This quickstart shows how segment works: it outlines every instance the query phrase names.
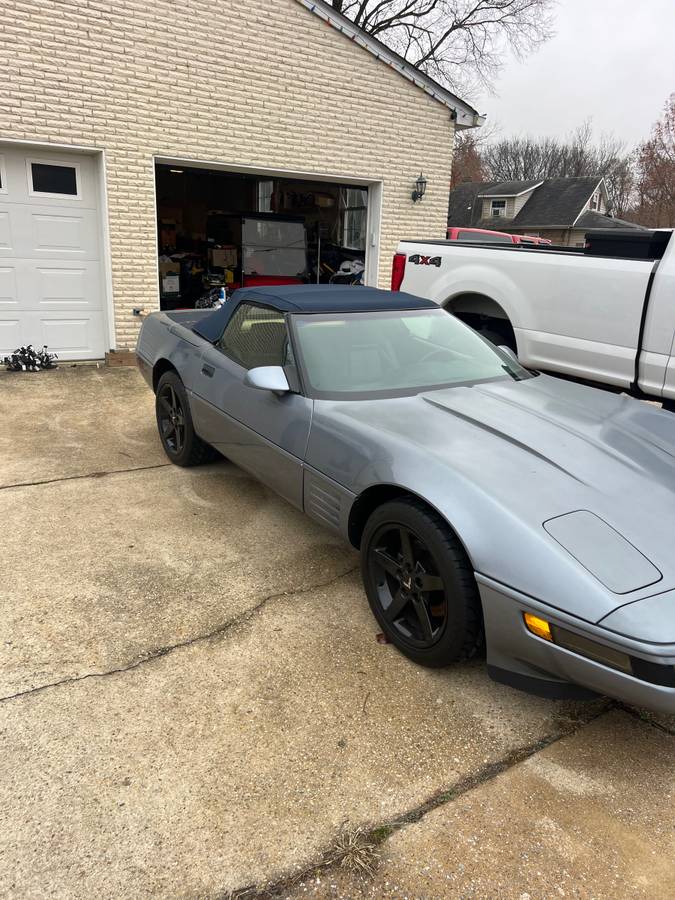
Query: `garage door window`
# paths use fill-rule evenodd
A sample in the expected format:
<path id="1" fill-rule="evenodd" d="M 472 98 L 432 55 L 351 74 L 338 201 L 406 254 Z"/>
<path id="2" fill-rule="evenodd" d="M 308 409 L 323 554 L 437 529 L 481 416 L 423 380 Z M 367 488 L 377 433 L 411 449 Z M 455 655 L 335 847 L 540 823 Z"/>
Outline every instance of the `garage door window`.
<path id="1" fill-rule="evenodd" d="M 29 194 L 48 197 L 79 199 L 79 174 L 77 165 L 68 165 L 49 163 L 38 160 L 27 160 L 29 181 Z"/>

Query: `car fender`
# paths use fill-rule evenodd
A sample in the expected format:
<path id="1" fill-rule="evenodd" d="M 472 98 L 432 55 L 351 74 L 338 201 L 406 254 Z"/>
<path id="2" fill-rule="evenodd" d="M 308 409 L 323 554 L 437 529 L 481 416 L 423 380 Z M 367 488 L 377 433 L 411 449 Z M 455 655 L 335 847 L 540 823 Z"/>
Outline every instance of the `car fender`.
<path id="1" fill-rule="evenodd" d="M 477 482 L 468 468 L 430 453 L 421 456 L 419 445 L 390 432 L 385 443 L 379 431 L 362 423 L 337 423 L 335 409 L 326 409 L 321 403 L 316 405 L 307 453 L 310 485 L 306 491 L 305 510 L 316 518 L 316 505 L 308 496 L 313 493 L 321 504 L 329 494 L 333 523 L 346 539 L 350 539 L 350 524 L 356 504 L 369 494 L 388 498 L 398 491 L 420 499 L 437 512 L 448 524 L 464 547 L 474 571 L 559 608 L 564 608 L 586 621 L 593 622 L 617 608 L 619 600 L 545 531 L 543 523 L 549 515 L 569 511 L 562 506 L 568 502 L 566 475 L 547 469 L 544 475 L 550 480 L 560 478 L 561 508 L 542 515 L 524 515 L 521 509 L 492 494 L 488 486 Z M 645 592 L 635 591 L 636 599 Z"/>

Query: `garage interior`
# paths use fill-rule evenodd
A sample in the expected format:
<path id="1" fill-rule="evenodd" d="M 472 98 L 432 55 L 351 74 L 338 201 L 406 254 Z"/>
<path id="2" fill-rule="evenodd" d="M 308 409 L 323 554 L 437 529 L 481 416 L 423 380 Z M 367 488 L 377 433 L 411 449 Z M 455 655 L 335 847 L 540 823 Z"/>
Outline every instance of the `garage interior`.
<path id="1" fill-rule="evenodd" d="M 161 309 L 172 309 L 211 305 L 214 300 L 239 287 L 295 283 L 318 283 L 363 284 L 365 264 L 368 205 L 368 187 L 249 174 L 179 165 L 156 164 L 156 185 L 158 236 L 158 269 Z"/>

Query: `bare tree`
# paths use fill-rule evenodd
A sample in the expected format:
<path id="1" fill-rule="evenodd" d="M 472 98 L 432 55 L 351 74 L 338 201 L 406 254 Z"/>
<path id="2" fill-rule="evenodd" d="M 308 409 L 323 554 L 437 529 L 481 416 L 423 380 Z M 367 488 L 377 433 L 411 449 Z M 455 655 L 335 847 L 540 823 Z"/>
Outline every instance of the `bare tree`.
<path id="1" fill-rule="evenodd" d="M 474 130 L 470 129 L 456 136 L 452 162 L 450 188 L 454 189 L 458 184 L 466 182 L 481 182 L 485 180 L 485 175 L 479 145 L 474 134 Z"/>
<path id="2" fill-rule="evenodd" d="M 349 18 L 365 31 L 381 40 L 415 66 L 454 89 L 470 96 L 479 88 L 492 85 L 501 68 L 504 51 L 508 48 L 520 58 L 552 36 L 552 11 L 555 0 L 330 0 L 334 8 Z"/>
<path id="3" fill-rule="evenodd" d="M 638 223 L 653 227 L 675 227 L 675 92 L 665 104 L 663 116 L 654 126 L 650 138 L 639 148 L 637 156 L 637 202 L 632 216 Z"/>
<path id="4" fill-rule="evenodd" d="M 607 185 L 609 206 L 614 215 L 621 217 L 630 208 L 634 187 L 633 154 L 627 151 L 624 144 L 613 135 L 604 135 L 596 142 L 594 138 L 591 124 L 588 120 L 566 138 L 521 136 L 499 140 L 484 146 L 481 156 L 486 180 L 532 180 L 559 177 L 603 176 Z"/>

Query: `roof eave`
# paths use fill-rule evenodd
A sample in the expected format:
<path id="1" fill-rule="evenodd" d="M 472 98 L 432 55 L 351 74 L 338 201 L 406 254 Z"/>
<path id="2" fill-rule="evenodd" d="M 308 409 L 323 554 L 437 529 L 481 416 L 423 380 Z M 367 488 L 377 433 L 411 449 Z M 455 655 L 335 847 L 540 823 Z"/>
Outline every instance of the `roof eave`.
<path id="1" fill-rule="evenodd" d="M 573 225 L 569 224 L 534 224 L 526 223 L 528 224 L 514 223 L 514 227 L 520 229 L 554 230 L 569 230 L 573 228 Z"/>
<path id="2" fill-rule="evenodd" d="M 506 198 L 519 197 L 526 193 L 533 191 L 544 183 L 544 180 L 543 180 L 535 184 L 518 192 L 507 193 L 505 194 L 494 194 L 489 192 L 478 194 L 479 197 L 501 199 Z"/>
<path id="3" fill-rule="evenodd" d="M 392 68 L 436 100 L 450 109 L 455 125 L 459 129 L 478 127 L 484 124 L 486 116 L 482 115 L 432 78 L 413 66 L 378 40 L 369 35 L 343 15 L 321 0 L 296 0 L 304 7 Z"/>
<path id="4" fill-rule="evenodd" d="M 573 226 L 586 211 L 589 211 L 585 208 L 597 190 L 600 185 L 604 185 L 604 176 L 599 178 L 598 182 L 597 182 L 581 208 L 574 221 Z M 606 188 L 605 189 L 605 196 L 607 195 Z"/>

